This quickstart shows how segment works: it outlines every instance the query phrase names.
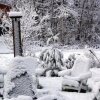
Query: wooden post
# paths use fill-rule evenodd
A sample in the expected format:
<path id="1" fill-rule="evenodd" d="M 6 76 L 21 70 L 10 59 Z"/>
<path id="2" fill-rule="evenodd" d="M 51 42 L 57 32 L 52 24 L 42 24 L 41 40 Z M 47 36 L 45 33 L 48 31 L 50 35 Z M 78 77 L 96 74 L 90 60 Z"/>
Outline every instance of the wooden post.
<path id="1" fill-rule="evenodd" d="M 12 20 L 13 36 L 13 40 L 14 50 L 14 57 L 18 56 L 22 56 L 22 49 L 21 38 L 21 34 L 20 23 L 20 19 L 22 16 L 21 12 L 10 12 L 9 15 Z"/>

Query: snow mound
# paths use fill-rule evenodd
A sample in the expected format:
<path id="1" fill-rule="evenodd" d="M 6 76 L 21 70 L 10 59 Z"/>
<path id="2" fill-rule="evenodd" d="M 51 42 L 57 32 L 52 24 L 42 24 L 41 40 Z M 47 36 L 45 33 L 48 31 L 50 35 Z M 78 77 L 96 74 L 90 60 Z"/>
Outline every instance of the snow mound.
<path id="1" fill-rule="evenodd" d="M 70 100 L 67 98 L 65 99 L 62 95 L 58 94 L 60 95 L 57 94 L 53 95 L 54 94 L 49 95 L 51 94 L 44 96 L 36 100 Z"/>
<path id="2" fill-rule="evenodd" d="M 31 70 L 32 70 L 32 66 L 34 69 L 35 70 L 34 66 L 35 67 L 38 67 L 34 65 L 36 64 L 35 63 L 34 60 L 35 62 L 34 58 L 30 57 L 17 57 L 15 58 L 14 58 L 10 65 L 10 68 L 6 75 L 5 76 L 5 80 L 4 78 L 5 82 L 4 86 L 5 92 L 4 93 L 4 97 L 9 98 L 8 92 L 9 94 L 10 90 L 11 92 L 14 87 L 15 89 L 15 84 L 11 81 L 17 77 L 20 77 L 21 75 L 26 73 L 27 71 L 27 75 L 28 74 L 32 84 L 32 90 L 34 90 L 36 94 L 36 78 L 34 77 L 32 77 L 32 74 L 30 70 Z M 33 74 L 35 77 L 35 71 L 34 72 Z M 31 69 L 30 68 L 31 66 Z"/>
<path id="3" fill-rule="evenodd" d="M 34 100 L 29 96 L 19 95 L 21 96 L 19 96 L 16 98 L 7 99 L 7 98 L 3 100 Z"/>

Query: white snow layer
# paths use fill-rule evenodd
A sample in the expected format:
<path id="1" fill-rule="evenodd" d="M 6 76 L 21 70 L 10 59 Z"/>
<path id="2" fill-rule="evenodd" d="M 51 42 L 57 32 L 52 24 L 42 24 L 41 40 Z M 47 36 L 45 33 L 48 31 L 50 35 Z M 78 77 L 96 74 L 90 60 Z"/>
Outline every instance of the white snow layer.
<path id="1" fill-rule="evenodd" d="M 94 92 L 96 96 L 97 95 L 99 94 L 100 86 L 100 68 L 93 68 L 91 69 L 92 75 L 92 76 L 88 81 L 88 85 L 92 90 L 93 94 Z"/>
<path id="2" fill-rule="evenodd" d="M 65 97 L 60 94 L 50 94 L 52 95 L 47 95 L 42 97 L 36 100 L 71 100 L 68 98 L 63 98 Z"/>
<path id="3" fill-rule="evenodd" d="M 62 83 L 62 77 L 55 77 L 57 78 L 53 77 L 55 78 L 51 77 L 41 77 L 39 78 L 39 82 L 43 87 L 43 89 L 39 89 L 38 92 L 40 95 L 39 97 L 43 97 L 43 98 L 45 99 L 44 100 L 52 100 L 52 98 L 48 99 L 46 99 L 44 98 L 49 98 L 50 96 L 48 94 L 52 95 L 56 95 L 56 97 L 59 93 L 59 96 L 63 97 L 62 96 L 66 99 L 64 100 L 93 100 L 94 96 L 94 93 L 81 93 L 71 92 L 67 92 L 61 91 Z M 47 97 L 45 97 L 43 96 L 47 95 Z M 38 99 L 41 100 L 41 98 Z"/>
<path id="4" fill-rule="evenodd" d="M 9 16 L 12 17 L 21 17 L 22 16 L 22 12 L 17 12 L 11 11 L 10 13 L 9 11 Z"/>
<path id="5" fill-rule="evenodd" d="M 35 70 L 37 66 L 37 62 L 36 59 L 35 59 L 31 57 L 17 57 L 15 58 L 14 58 L 10 65 L 10 69 L 9 70 L 5 76 L 5 83 L 4 87 L 5 91 L 4 93 L 4 97 L 7 97 L 5 98 L 9 97 L 8 94 L 11 90 L 12 92 L 12 90 L 15 86 L 16 85 L 12 82 L 12 78 L 13 79 L 17 77 L 20 77 L 20 75 L 25 73 L 26 71 L 30 77 L 31 81 L 33 85 L 34 86 L 32 86 L 34 91 L 36 91 L 36 86 L 33 84 L 36 84 L 36 78 L 34 77 L 35 78 L 31 77 L 33 73 L 34 76 L 35 74 Z"/>
<path id="6" fill-rule="evenodd" d="M 1 36 L 0 39 L 0 53 L 3 54 L 1 53 L 5 54 L 8 53 L 12 53 L 12 49 L 11 51 L 8 47 L 7 49 L 7 45 L 5 44 L 5 40 L 3 36 Z"/>
<path id="7" fill-rule="evenodd" d="M 7 98 L 3 100 L 33 100 L 32 97 L 28 96 L 21 95 L 16 98 L 12 98 L 10 99 Z"/>

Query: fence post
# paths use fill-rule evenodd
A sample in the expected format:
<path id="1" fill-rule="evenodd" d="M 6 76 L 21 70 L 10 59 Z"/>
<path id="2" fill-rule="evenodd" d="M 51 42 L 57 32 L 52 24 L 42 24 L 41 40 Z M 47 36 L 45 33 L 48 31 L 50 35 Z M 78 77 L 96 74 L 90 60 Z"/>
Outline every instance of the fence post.
<path id="1" fill-rule="evenodd" d="M 21 34 L 20 21 L 21 16 L 22 18 L 22 13 L 20 12 L 9 12 L 9 16 L 12 20 L 12 24 L 13 34 L 13 38 L 14 52 L 14 57 L 17 56 L 22 56 L 22 49 L 21 38 Z"/>

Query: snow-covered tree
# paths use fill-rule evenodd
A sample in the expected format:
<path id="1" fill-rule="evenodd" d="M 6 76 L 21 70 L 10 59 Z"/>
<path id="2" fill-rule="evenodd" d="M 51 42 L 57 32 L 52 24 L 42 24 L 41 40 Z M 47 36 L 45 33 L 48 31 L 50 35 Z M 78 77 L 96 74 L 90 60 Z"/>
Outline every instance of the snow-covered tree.
<path id="1" fill-rule="evenodd" d="M 22 27 L 23 41 L 24 42 L 23 44 L 25 48 L 29 48 L 29 45 L 34 45 L 35 43 L 33 42 L 37 41 L 41 41 L 37 43 L 41 46 L 49 43 L 46 43 L 51 39 L 57 39 L 57 43 L 59 41 L 60 44 L 66 44 L 70 41 L 69 40 L 65 38 L 67 38 L 71 35 L 69 34 L 74 34 L 76 25 L 76 20 L 77 12 L 71 7 L 73 3 L 73 2 L 72 3 L 67 0 L 31 0 L 33 1 L 27 0 L 18 0 L 13 3 L 14 10 L 15 9 L 19 11 L 19 10 L 23 12 L 23 17 L 21 22 Z M 57 35 L 58 34 L 60 35 Z"/>
<path id="2" fill-rule="evenodd" d="M 12 39 L 13 41 L 12 36 L 12 28 L 11 21 L 6 11 L 4 10 L 0 10 L 1 15 L 0 16 L 0 37 L 2 35 L 3 40 L 6 46 L 10 49 L 12 49 L 12 43 L 13 45 Z"/>
<path id="3" fill-rule="evenodd" d="M 98 21 L 99 14 L 98 16 L 99 12 L 99 7 L 100 5 L 99 0 L 74 0 L 75 2 L 75 8 L 77 11 L 79 16 L 78 19 L 78 26 L 77 30 L 78 29 L 76 37 L 76 41 L 77 40 L 84 45 L 85 44 L 87 44 L 91 46 L 95 43 L 100 43 L 100 40 L 99 42 L 98 37 L 95 31 L 96 25 L 97 24 L 99 20 Z"/>
<path id="4" fill-rule="evenodd" d="M 54 42 L 51 41 L 55 41 L 59 43 L 57 44 L 63 45 L 67 45 L 80 44 L 84 45 L 85 44 L 100 43 L 99 38 L 98 40 L 99 34 L 99 16 L 98 12 L 99 8 L 97 4 L 99 4 L 98 2 L 99 0 L 57 0 L 18 0 L 13 3 L 15 9 L 19 11 L 19 10 L 23 12 L 23 17 L 21 23 L 22 27 L 23 41 L 23 45 L 24 49 L 31 49 L 32 46 L 36 44 L 40 46 L 43 46 L 49 43 L 50 41 L 50 44 Z M 32 45 L 31 46 L 31 47 L 28 46 Z"/>
<path id="5" fill-rule="evenodd" d="M 39 19 L 38 15 L 35 10 L 34 7 L 34 1 L 32 0 L 16 0 L 18 1 L 14 1 L 13 4 L 13 10 L 16 11 L 21 11 L 23 13 L 23 17 L 21 19 L 21 28 L 22 40 L 24 53 L 26 50 L 30 50 L 31 46 L 34 46 L 32 45 L 36 44 L 37 39 L 36 38 L 38 37 L 39 27 L 37 27 L 38 22 L 39 24 Z M 37 44 L 39 44 L 38 41 Z"/>
<path id="6" fill-rule="evenodd" d="M 63 70 L 64 66 L 63 65 L 63 55 L 60 51 L 55 48 L 51 48 L 53 49 L 47 49 L 43 51 L 40 55 L 40 61 L 43 62 L 40 67 L 44 69 L 43 75 L 44 74 L 48 74 L 48 72 L 51 76 L 55 75 L 53 76 L 57 75 L 58 71 L 59 71 Z"/>
<path id="7" fill-rule="evenodd" d="M 68 1 L 70 0 L 50 0 L 52 1 L 48 0 L 36 0 L 35 3 L 36 12 L 37 12 L 42 19 L 42 21 L 44 20 L 47 25 L 49 25 L 48 28 L 43 26 L 45 25 L 43 23 L 41 26 L 42 28 L 41 37 L 44 39 L 42 40 L 49 41 L 52 39 L 53 41 L 55 37 L 52 36 L 57 36 L 57 38 L 55 39 L 59 40 L 59 43 L 62 44 L 67 44 L 69 42 L 68 39 L 65 39 L 69 37 L 69 35 L 70 35 L 74 36 L 71 34 L 74 34 L 76 30 L 75 28 L 77 25 L 76 26 L 77 22 L 76 23 L 77 12 L 71 7 L 73 4 L 73 0 L 71 0 L 71 2 Z M 47 21 L 43 19 L 45 19 L 45 18 L 48 19 Z M 47 31 L 50 30 L 49 32 Z M 60 35 L 57 35 L 58 34 Z"/>

